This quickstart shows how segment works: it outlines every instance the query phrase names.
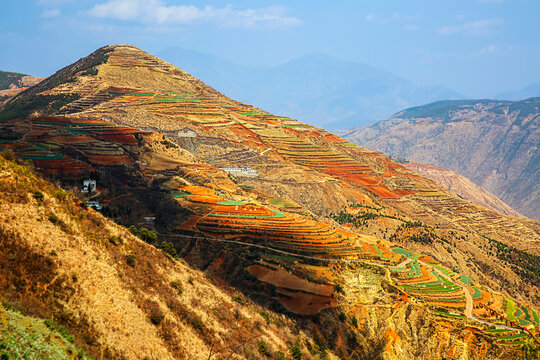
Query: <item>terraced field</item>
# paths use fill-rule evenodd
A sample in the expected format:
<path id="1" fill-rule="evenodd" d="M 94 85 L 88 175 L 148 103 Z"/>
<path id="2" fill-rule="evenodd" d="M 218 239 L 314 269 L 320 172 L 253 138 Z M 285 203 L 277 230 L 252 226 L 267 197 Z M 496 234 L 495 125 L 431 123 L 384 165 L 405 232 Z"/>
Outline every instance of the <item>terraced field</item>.
<path id="1" fill-rule="evenodd" d="M 366 258 L 387 262 L 395 260 L 387 248 L 380 244 L 374 246 L 363 242 L 360 236 L 337 228 L 335 226 L 286 214 L 276 209 L 244 201 L 237 201 L 225 200 L 206 188 L 180 186 L 172 194 L 181 201 L 183 206 L 194 209 L 198 211 L 196 224 L 188 220 L 189 226 L 193 227 L 207 236 L 226 239 L 233 239 L 251 242 L 279 249 L 326 258 L 346 258 L 351 259 Z"/>

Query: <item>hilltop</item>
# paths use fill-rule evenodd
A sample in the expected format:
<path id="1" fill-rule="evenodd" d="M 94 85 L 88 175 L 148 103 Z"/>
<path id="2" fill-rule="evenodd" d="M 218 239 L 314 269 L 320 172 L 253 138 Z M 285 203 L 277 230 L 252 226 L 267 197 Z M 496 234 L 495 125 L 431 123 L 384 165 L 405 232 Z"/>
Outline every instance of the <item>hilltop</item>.
<path id="1" fill-rule="evenodd" d="M 350 131 L 345 138 L 356 143 L 397 157 L 401 157 L 414 161 L 431 164 L 452 170 L 470 179 L 475 183 L 495 195 L 522 214 L 531 218 L 540 219 L 540 188 L 537 180 L 540 175 L 538 143 L 540 143 L 539 121 L 540 109 L 540 97 L 520 101 L 492 100 L 467 100 L 438 102 L 401 111 L 389 119 L 365 128 Z"/>
<path id="2" fill-rule="evenodd" d="M 101 48 L 9 101 L 0 113 L 2 149 L 18 159 L 31 161 L 39 173 L 54 179 L 81 199 L 99 202 L 102 213 L 142 237 L 145 241 L 200 270 L 219 288 L 236 290 L 235 303 L 246 302 L 267 315 L 272 308 L 306 337 L 287 345 L 312 356 L 367 357 L 432 359 L 442 354 L 470 359 L 511 358 L 536 337 L 538 323 L 540 222 L 527 219 L 507 217 L 464 200 L 431 181 L 374 152 L 348 142 L 324 130 L 232 100 L 182 70 L 130 45 L 118 45 Z M 82 180 L 91 178 L 98 184 L 95 193 L 81 192 Z M 193 310 L 213 311 L 218 318 L 223 311 L 207 308 L 192 299 Z M 226 334 L 220 333 L 217 341 L 226 342 Z M 135 278 L 132 283 L 145 283 L 145 279 Z M 142 267 L 156 260 L 144 259 Z M 141 227 L 153 228 L 153 236 Z M 216 292 L 203 297 L 214 300 Z"/>
<path id="3" fill-rule="evenodd" d="M 178 48 L 169 48 L 160 52 L 158 56 L 173 63 L 182 64 L 182 68 L 235 99 L 250 103 L 268 111 L 281 114 L 297 120 L 327 129 L 347 129 L 359 123 L 368 124 L 386 118 L 397 111 L 406 107 L 443 99 L 456 99 L 464 97 L 455 91 L 439 86 L 420 86 L 399 76 L 366 64 L 340 60 L 323 53 L 310 53 L 276 66 L 264 68 L 242 66 L 211 55 Z"/>

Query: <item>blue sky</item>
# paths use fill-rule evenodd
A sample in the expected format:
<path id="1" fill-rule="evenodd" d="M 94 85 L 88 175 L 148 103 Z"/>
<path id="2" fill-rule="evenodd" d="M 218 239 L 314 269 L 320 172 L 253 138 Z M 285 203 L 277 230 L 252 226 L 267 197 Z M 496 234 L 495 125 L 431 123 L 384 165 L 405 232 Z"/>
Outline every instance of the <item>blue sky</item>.
<path id="1" fill-rule="evenodd" d="M 360 1 L 319 0 L 273 1 L 265 0 L 235 1 L 114 0 L 20 0 L 2 2 L 0 14 L 0 69 L 45 76 L 104 45 L 118 43 L 130 43 L 152 53 L 175 46 L 212 54 L 244 65 L 259 66 L 273 66 L 314 51 L 326 53 L 339 59 L 361 62 L 389 71 L 421 85 L 442 85 L 474 98 L 489 97 L 504 90 L 521 88 L 529 84 L 540 82 L 540 40 L 540 0 L 463 0 L 441 1 L 436 0 Z"/>

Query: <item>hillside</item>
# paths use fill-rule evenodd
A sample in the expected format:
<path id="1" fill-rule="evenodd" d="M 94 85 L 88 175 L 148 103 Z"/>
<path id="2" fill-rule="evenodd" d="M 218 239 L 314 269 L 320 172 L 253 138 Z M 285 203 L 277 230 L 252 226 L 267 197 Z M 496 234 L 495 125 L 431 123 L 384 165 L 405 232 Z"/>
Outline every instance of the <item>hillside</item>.
<path id="1" fill-rule="evenodd" d="M 537 180 L 540 175 L 540 153 L 537 148 L 540 141 L 539 119 L 540 111 L 540 97 L 521 101 L 471 100 L 439 102 L 402 111 L 389 119 L 367 127 L 349 132 L 345 138 L 356 143 L 394 156 L 439 166 L 456 171 L 498 197 L 521 214 L 534 219 L 540 219 L 540 185 Z"/>
<path id="2" fill-rule="evenodd" d="M 468 200 L 504 215 L 515 216 L 522 216 L 517 212 L 498 198 L 477 185 L 465 177 L 453 171 L 432 165 L 406 161 L 401 165 L 441 185 L 448 190 L 453 192 L 462 198 Z"/>
<path id="3" fill-rule="evenodd" d="M 323 352 L 360 360 L 367 357 L 432 359 L 443 354 L 465 359 L 512 358 L 536 337 L 538 323 L 540 222 L 504 216 L 467 201 L 385 157 L 334 136 L 329 132 L 231 100 L 182 70 L 132 46 L 118 45 L 101 48 L 9 101 L 0 113 L 2 149 L 20 160 L 30 160 L 40 173 L 53 178 L 80 198 L 99 202 L 103 214 L 130 228 L 149 243 L 185 260 L 190 266 L 199 269 L 219 288 L 235 290 L 235 303 L 247 302 L 259 313 L 274 310 L 309 339 L 297 342 L 300 351 L 324 358 Z M 81 193 L 82 180 L 90 178 L 97 181 L 96 192 Z M 212 312 L 218 317 L 227 311 L 203 306 L 203 312 Z M 141 226 L 153 228 L 158 236 L 150 236 Z M 204 305 L 191 299 L 193 311 Z M 116 246 L 108 245 L 105 249 L 112 252 Z M 137 277 L 132 283 L 146 282 Z M 213 299 L 218 293 L 203 297 Z"/>
<path id="4" fill-rule="evenodd" d="M 0 71 L 0 103 L 10 97 L 15 95 L 31 86 L 36 84 L 43 79 L 43 78 L 17 73 Z"/>
<path id="5" fill-rule="evenodd" d="M 262 109 L 290 117 L 309 124 L 329 129 L 346 129 L 359 124 L 369 124 L 387 117 L 403 108 L 443 99 L 457 99 L 463 96 L 449 89 L 435 86 L 431 87 L 419 86 L 410 81 L 388 72 L 362 63 L 342 61 L 322 53 L 312 53 L 274 67 L 262 68 L 243 66 L 207 54 L 176 48 L 168 48 L 159 53 L 159 57 L 176 64 L 182 64 L 182 68 L 229 96 L 247 103 L 256 104 Z"/>
<path id="6" fill-rule="evenodd" d="M 212 353 L 240 358 L 254 358 L 264 346 L 262 355 L 288 353 L 292 346 L 314 340 L 305 333 L 297 330 L 290 319 L 263 308 L 240 296 L 233 288 L 215 285 L 212 277 L 192 269 L 183 261 L 177 261 L 165 253 L 145 243 L 123 228 L 77 202 L 73 195 L 34 176 L 27 168 L 7 161 L 0 155 L 0 295 L 4 305 L 0 305 L 0 352 L 14 358 L 23 354 L 37 358 L 69 359 L 86 357 L 121 359 L 207 359 Z M 336 359 L 331 353 L 328 359 Z"/>

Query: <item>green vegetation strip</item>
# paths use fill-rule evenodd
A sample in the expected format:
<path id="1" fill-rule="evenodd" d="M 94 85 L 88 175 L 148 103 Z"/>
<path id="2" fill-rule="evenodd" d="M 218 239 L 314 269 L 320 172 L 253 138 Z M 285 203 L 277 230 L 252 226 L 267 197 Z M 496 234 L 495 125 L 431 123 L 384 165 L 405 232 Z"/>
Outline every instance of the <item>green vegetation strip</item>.
<path id="1" fill-rule="evenodd" d="M 416 259 L 420 256 L 416 255 L 410 251 L 399 247 L 395 247 L 397 248 L 392 248 L 391 251 L 400 255 L 403 255 L 409 258 Z"/>
<path id="2" fill-rule="evenodd" d="M 463 318 L 466 316 L 459 314 L 452 314 L 439 311 L 433 311 L 433 313 L 444 316 L 459 318 Z"/>
<path id="3" fill-rule="evenodd" d="M 41 156 L 37 155 L 25 155 L 21 156 L 22 159 L 39 160 L 57 160 L 65 158 L 63 157 L 65 156 L 61 153 L 59 153 L 57 154 L 48 156 L 46 155 Z"/>
<path id="4" fill-rule="evenodd" d="M 511 321 L 515 321 L 517 320 L 514 314 L 516 310 L 516 305 L 514 301 L 510 299 L 506 298 L 505 297 L 506 303 L 506 307 L 505 311 L 507 316 Z"/>
<path id="5" fill-rule="evenodd" d="M 212 213 L 210 214 L 211 216 L 222 217 L 247 218 L 250 219 L 260 219 L 281 218 L 286 216 L 282 213 L 278 211 L 273 211 L 276 213 L 273 215 L 248 215 L 232 214 Z"/>
<path id="6" fill-rule="evenodd" d="M 219 205 L 244 205 L 248 204 L 248 202 L 242 201 L 225 200 L 217 203 Z"/>
<path id="7" fill-rule="evenodd" d="M 474 287 L 472 287 L 473 292 L 472 295 L 473 299 L 480 298 L 482 295 L 481 291 L 478 289 Z"/>

